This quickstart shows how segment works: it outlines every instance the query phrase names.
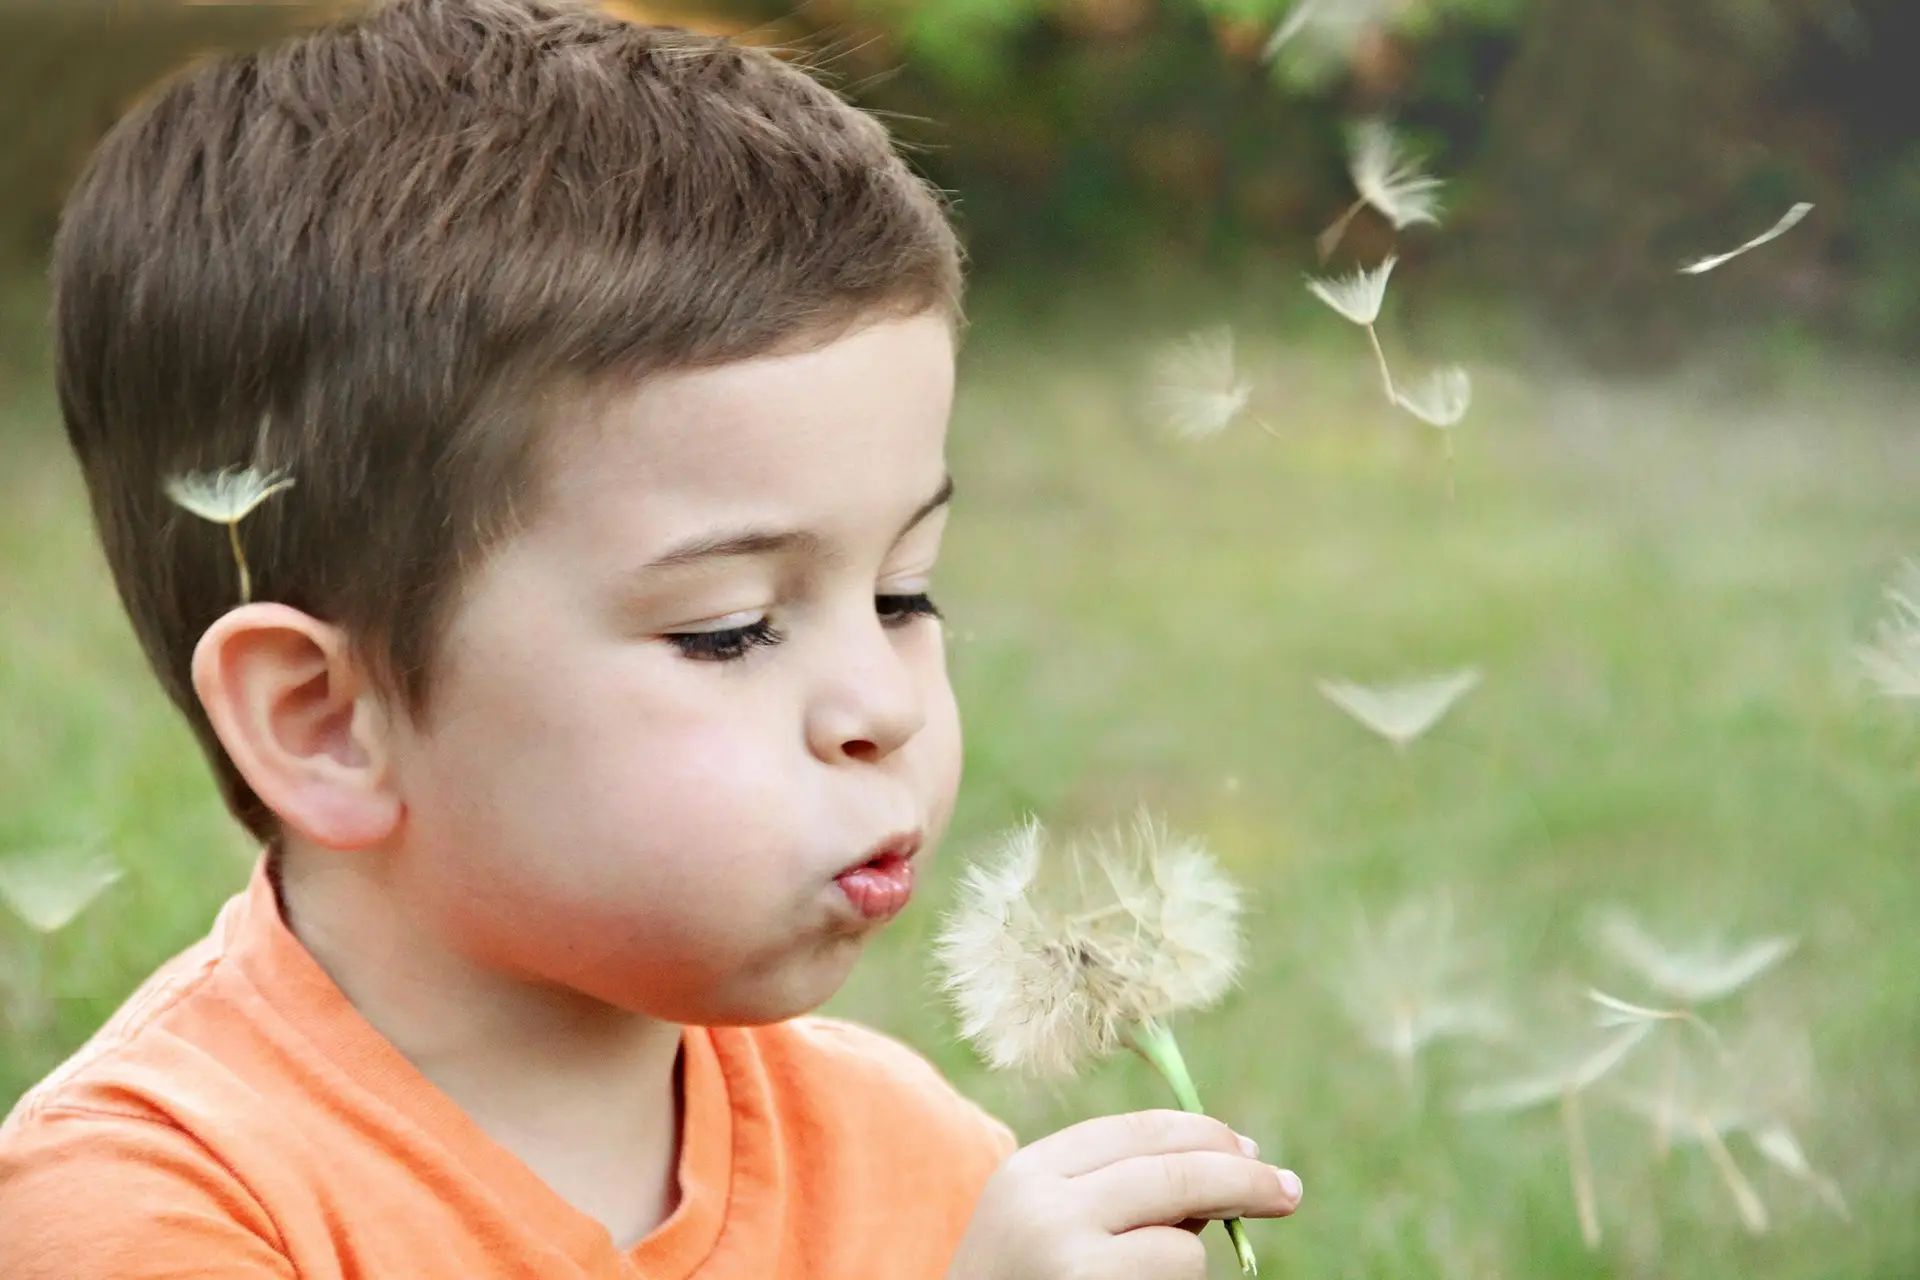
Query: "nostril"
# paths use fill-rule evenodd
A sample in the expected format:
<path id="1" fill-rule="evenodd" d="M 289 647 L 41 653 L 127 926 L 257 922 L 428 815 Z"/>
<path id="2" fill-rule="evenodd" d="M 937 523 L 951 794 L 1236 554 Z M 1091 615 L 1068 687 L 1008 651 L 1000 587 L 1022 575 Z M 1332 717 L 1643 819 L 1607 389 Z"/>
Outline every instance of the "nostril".
<path id="1" fill-rule="evenodd" d="M 867 740 L 853 740 L 843 744 L 842 749 L 843 754 L 852 759 L 864 763 L 873 763 L 879 759 L 880 751 L 876 744 Z"/>

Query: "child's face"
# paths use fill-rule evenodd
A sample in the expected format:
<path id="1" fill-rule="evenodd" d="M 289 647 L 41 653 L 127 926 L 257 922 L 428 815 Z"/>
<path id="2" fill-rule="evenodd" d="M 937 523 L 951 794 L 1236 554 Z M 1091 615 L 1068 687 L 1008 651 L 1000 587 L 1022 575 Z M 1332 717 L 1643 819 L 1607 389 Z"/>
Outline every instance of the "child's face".
<path id="1" fill-rule="evenodd" d="M 393 764 L 406 811 L 393 873 L 407 906 L 448 945 L 487 968 L 679 1023 L 750 1023 L 790 1017 L 830 997 L 885 914 L 888 876 L 837 878 L 891 842 L 919 865 L 948 817 L 960 774 L 960 736 L 939 623 L 924 607 L 946 519 L 944 443 L 954 380 L 951 329 L 942 318 L 883 321 L 816 350 L 653 379 L 554 441 L 538 515 L 474 573 L 448 633 L 427 717 L 398 731 Z"/>

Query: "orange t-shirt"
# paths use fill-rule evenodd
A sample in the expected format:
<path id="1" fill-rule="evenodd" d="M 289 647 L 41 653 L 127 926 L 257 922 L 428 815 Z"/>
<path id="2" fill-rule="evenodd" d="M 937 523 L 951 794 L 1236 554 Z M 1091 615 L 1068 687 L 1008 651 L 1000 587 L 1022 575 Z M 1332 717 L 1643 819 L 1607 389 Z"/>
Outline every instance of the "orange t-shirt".
<path id="1" fill-rule="evenodd" d="M 924 1059 L 883 1035 L 835 1020 L 808 1017 L 758 1029 L 688 1028 L 681 1058 L 683 1121 L 676 1209 L 654 1232 L 627 1251 L 484 1133 L 361 1018 L 283 923 L 262 868 L 225 907 L 208 937 L 163 966 L 71 1060 L 22 1099 L 0 1129 L 0 1280 L 301 1277 L 305 1280 L 487 1280 L 492 1277 L 771 1280 L 776 1277 L 891 1280 L 942 1276 L 985 1179 L 1013 1147 L 1012 1133 L 954 1091 Z"/>

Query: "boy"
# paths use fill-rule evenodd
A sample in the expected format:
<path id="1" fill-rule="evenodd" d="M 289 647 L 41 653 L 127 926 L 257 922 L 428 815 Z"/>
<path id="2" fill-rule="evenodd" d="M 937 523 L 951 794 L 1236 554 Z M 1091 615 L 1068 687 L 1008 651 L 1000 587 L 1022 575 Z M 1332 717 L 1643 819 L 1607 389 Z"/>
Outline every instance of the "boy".
<path id="1" fill-rule="evenodd" d="M 0 1279 L 204 1277 L 678 1277 L 1199 1276 L 1194 1228 L 1209 1217 L 1291 1213 L 1299 1189 L 1217 1122 L 1163 1111 L 1086 1122 L 1023 1149 L 900 1044 L 808 1013 L 836 990 L 867 937 L 901 908 L 949 813 L 959 774 L 959 729 L 929 587 L 951 493 L 944 458 L 959 291 L 958 252 L 937 198 L 900 163 L 878 125 L 773 56 L 541 0 L 394 0 L 354 23 L 195 70 L 158 93 L 105 140 L 71 198 L 55 254 L 61 404 L 116 583 L 154 669 L 203 742 L 231 808 L 266 847 L 259 869 L 201 942 L 162 968 L 76 1057 L 21 1101 L 0 1131 Z M 229 532 L 168 502 L 167 481 L 242 466 L 291 479 Z"/>

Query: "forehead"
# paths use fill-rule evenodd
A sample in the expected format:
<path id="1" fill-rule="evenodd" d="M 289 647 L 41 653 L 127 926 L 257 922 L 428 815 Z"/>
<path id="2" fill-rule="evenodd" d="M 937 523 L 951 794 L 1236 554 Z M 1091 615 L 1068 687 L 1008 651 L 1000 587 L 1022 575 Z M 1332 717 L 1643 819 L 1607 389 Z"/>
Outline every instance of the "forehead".
<path id="1" fill-rule="evenodd" d="M 586 526 L 585 533 L 644 540 L 682 530 L 688 522 L 749 518 L 821 526 L 922 501 L 945 477 L 945 438 L 953 391 L 953 330 L 943 315 L 879 321 L 810 347 L 713 367 L 665 373 L 599 397 L 594 410 L 560 430 L 545 471 L 543 514 Z"/>

